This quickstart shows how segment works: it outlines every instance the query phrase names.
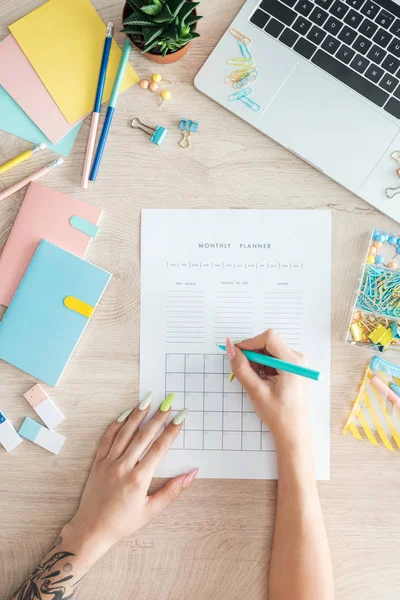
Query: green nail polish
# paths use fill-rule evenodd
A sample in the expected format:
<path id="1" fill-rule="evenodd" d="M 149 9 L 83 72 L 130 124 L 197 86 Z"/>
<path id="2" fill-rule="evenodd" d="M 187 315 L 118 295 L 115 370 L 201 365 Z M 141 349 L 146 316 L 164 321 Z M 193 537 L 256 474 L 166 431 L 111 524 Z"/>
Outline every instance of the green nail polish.
<path id="1" fill-rule="evenodd" d="M 174 393 L 170 393 L 165 399 L 162 404 L 161 403 L 160 409 L 162 412 L 166 412 L 170 409 L 174 399 Z"/>
<path id="2" fill-rule="evenodd" d="M 127 419 L 132 412 L 133 410 L 133 408 L 131 408 L 126 410 L 118 417 L 117 422 L 120 423 L 121 423 Z"/>

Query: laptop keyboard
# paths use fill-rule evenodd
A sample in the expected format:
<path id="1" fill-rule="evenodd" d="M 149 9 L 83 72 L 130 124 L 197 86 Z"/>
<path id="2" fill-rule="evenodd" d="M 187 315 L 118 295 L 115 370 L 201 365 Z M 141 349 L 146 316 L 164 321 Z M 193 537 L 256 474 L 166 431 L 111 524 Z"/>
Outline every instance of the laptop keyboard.
<path id="1" fill-rule="evenodd" d="M 306 59 L 377 106 L 381 107 L 391 115 L 400 120 L 400 19 L 370 0 L 262 0 L 250 18 L 251 23 L 293 50 Z"/>

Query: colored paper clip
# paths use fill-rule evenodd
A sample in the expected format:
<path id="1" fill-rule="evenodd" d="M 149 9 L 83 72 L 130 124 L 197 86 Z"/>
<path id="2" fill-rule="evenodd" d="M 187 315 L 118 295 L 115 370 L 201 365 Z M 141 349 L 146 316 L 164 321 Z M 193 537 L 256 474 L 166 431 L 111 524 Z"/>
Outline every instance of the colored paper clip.
<path id="1" fill-rule="evenodd" d="M 228 60 L 228 64 L 234 66 L 243 66 L 254 67 L 254 63 L 252 59 L 246 59 L 242 57 L 238 58 L 232 58 Z"/>
<path id="2" fill-rule="evenodd" d="M 252 70 L 250 73 L 238 81 L 232 84 L 235 89 L 239 89 L 257 81 L 258 77 L 258 73 L 259 74 L 257 70 Z"/>
<path id="3" fill-rule="evenodd" d="M 250 45 L 252 40 L 248 37 L 236 29 L 231 27 L 228 32 L 236 39 L 240 42 L 246 45 Z"/>
<path id="4" fill-rule="evenodd" d="M 244 97 L 246 97 L 252 94 L 252 88 L 246 88 L 241 90 L 240 90 L 231 94 L 228 98 L 228 101 L 231 102 L 239 100 Z"/>
<path id="5" fill-rule="evenodd" d="M 393 188 L 386 188 L 385 190 L 385 194 L 387 198 L 391 199 L 398 194 L 400 194 L 400 185 L 399 187 Z"/>
<path id="6" fill-rule="evenodd" d="M 249 66 L 249 67 L 237 70 L 232 71 L 225 79 L 225 83 L 231 84 L 236 82 L 252 72 L 254 70 L 253 67 Z"/>
<path id="7" fill-rule="evenodd" d="M 139 117 L 135 117 L 131 123 L 132 128 L 138 128 L 150 135 L 150 142 L 160 146 L 164 140 L 168 130 L 160 125 L 157 125 L 155 129 L 146 125 L 140 121 Z"/>
<path id="8" fill-rule="evenodd" d="M 400 163 L 400 151 L 393 151 L 391 154 L 391 158 L 397 162 Z"/>
<path id="9" fill-rule="evenodd" d="M 239 40 L 239 45 L 240 51 L 244 59 L 248 61 L 253 61 L 253 57 L 250 50 L 247 45 L 240 41 Z"/>
<path id="10" fill-rule="evenodd" d="M 186 149 L 190 147 L 191 143 L 191 134 L 197 132 L 198 128 L 199 122 L 185 119 L 181 119 L 179 127 L 181 131 L 182 139 L 179 144 L 182 148 Z"/>
<path id="11" fill-rule="evenodd" d="M 255 112 L 259 112 L 261 109 L 260 105 L 253 101 L 251 98 L 247 97 L 240 97 L 239 100 L 254 111 Z"/>

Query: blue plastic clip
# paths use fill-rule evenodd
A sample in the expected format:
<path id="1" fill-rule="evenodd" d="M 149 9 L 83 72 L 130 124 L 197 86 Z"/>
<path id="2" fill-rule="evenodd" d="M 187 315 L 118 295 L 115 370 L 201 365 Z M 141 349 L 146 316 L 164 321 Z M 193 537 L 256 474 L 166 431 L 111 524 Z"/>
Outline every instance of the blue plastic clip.
<path id="1" fill-rule="evenodd" d="M 190 133 L 194 133 L 197 132 L 198 128 L 198 123 L 199 122 L 186 119 L 181 119 L 179 127 L 181 131 L 190 131 Z"/>
<path id="2" fill-rule="evenodd" d="M 151 142 L 159 146 L 161 145 L 168 131 L 168 130 L 160 125 L 157 125 L 155 129 L 146 125 L 141 122 L 139 118 L 135 117 L 131 124 L 132 128 L 138 128 L 150 135 L 150 142 Z"/>

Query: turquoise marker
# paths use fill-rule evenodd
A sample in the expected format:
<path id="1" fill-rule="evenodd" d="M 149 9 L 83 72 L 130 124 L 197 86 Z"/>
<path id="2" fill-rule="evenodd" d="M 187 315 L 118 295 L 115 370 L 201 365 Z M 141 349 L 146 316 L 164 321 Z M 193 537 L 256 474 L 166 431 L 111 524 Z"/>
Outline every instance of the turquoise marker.
<path id="1" fill-rule="evenodd" d="M 130 41 L 127 39 L 124 46 L 116 77 L 115 80 L 113 89 L 106 115 L 94 160 L 89 180 L 94 182 L 96 179 L 105 145 L 111 124 L 120 88 L 128 62 L 131 49 Z"/>
<path id="2" fill-rule="evenodd" d="M 241 350 L 248 359 L 249 361 L 266 366 L 291 373 L 311 379 L 318 381 L 322 381 L 323 377 L 321 373 L 317 371 L 298 365 L 281 360 L 273 357 L 250 351 L 245 350 Z M 220 345 L 218 346 L 221 350 L 226 351 L 226 345 Z"/>

